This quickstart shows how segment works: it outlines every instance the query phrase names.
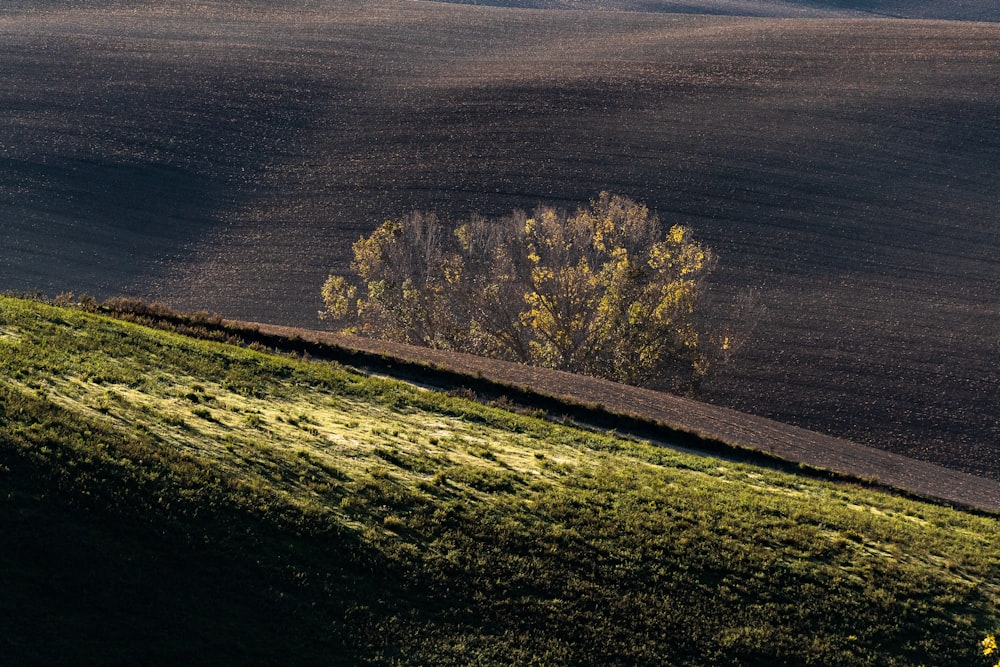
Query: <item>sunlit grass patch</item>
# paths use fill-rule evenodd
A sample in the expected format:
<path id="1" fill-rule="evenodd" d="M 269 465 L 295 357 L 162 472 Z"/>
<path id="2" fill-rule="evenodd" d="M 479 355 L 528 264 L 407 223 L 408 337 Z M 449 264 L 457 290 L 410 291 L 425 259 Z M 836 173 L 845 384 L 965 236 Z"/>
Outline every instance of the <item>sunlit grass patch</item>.
<path id="1" fill-rule="evenodd" d="M 208 522 L 204 539 L 265 564 L 277 591 L 285 580 L 322 627 L 355 622 L 345 633 L 362 638 L 373 625 L 393 629 L 389 646 L 364 645 L 371 661 L 390 663 L 403 653 L 411 665 L 438 661 L 496 663 L 506 657 L 547 651 L 559 663 L 639 663 L 702 664 L 776 662 L 854 665 L 965 664 L 981 635 L 999 620 L 998 521 L 846 484 L 822 481 L 582 430 L 339 367 L 156 332 L 90 315 L 0 298 L 0 326 L 21 335 L 0 339 L 0 452 L 13 453 L 50 471 L 58 488 L 105 508 L 187 531 L 199 520 Z M 246 553 L 237 544 L 260 531 L 280 535 Z"/>
<path id="2" fill-rule="evenodd" d="M 6 339 L 6 340 L 10 341 L 14 340 L 18 338 L 20 334 L 18 328 L 13 326 L 0 326 L 0 340 Z"/>

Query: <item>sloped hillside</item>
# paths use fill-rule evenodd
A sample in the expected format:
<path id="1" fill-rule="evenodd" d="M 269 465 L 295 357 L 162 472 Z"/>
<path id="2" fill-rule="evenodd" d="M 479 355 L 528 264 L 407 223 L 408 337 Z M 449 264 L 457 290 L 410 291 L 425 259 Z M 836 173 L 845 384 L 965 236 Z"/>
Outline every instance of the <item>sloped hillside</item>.
<path id="1" fill-rule="evenodd" d="M 997 521 L 932 505 L 586 432 L 337 367 L 163 333 L 89 314 L 0 298 L 0 497 L 3 645 L 5 659 L 21 665 L 78 663 L 211 664 L 621 664 L 820 663 L 829 665 L 969 665 L 983 635 L 999 623 Z"/>
<path id="2" fill-rule="evenodd" d="M 760 415 L 1000 479 L 1000 367 L 1000 256 L 996 178 L 1000 164 L 1000 27 L 990 23 L 881 19 L 789 19 L 649 13 L 523 10 L 429 2 L 293 2 L 59 3 L 22 1 L 0 7 L 0 103 L 7 113 L 0 129 L 0 288 L 137 295 L 248 320 L 315 326 L 319 286 L 329 270 L 346 268 L 352 242 L 385 219 L 413 209 L 435 209 L 447 216 L 504 213 L 542 201 L 573 207 L 607 188 L 645 202 L 671 222 L 687 223 L 720 256 L 715 295 L 721 303 L 753 287 L 768 311 L 736 363 L 707 387 L 704 399 Z"/>

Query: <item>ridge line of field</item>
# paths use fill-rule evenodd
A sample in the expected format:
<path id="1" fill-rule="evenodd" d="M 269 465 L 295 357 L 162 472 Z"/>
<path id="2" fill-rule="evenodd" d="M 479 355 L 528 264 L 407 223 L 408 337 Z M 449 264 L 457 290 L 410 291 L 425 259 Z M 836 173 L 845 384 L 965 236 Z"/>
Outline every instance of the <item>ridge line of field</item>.
<path id="1" fill-rule="evenodd" d="M 301 351 L 322 355 L 324 347 L 350 363 L 352 359 L 364 366 L 378 359 L 379 371 L 408 380 L 420 379 L 440 389 L 454 388 L 463 379 L 472 385 L 512 390 L 524 398 L 541 399 L 549 407 L 583 410 L 595 425 L 645 437 L 656 428 L 680 438 L 684 446 L 714 454 L 750 454 L 761 460 L 771 459 L 889 488 L 918 497 L 972 509 L 1000 512 L 1000 482 L 760 417 L 660 392 L 564 372 L 458 353 L 308 329 L 253 322 L 226 320 L 224 326 L 251 340 L 255 333 L 265 338 L 256 342 L 283 348 L 281 341 L 312 344 Z"/>

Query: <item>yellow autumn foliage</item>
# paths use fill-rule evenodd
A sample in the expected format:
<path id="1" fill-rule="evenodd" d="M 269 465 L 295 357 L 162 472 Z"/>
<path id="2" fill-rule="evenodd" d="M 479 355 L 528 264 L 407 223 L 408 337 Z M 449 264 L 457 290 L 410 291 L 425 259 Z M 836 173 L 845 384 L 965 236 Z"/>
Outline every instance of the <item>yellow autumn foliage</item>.
<path id="1" fill-rule="evenodd" d="M 363 335 L 455 350 L 577 372 L 633 384 L 679 386 L 703 376 L 709 363 L 697 318 L 700 297 L 715 260 L 711 250 L 695 240 L 690 229 L 676 224 L 664 232 L 657 217 L 641 204 L 622 196 L 603 193 L 588 205 L 569 213 L 542 205 L 529 216 L 520 211 L 493 221 L 476 217 L 449 228 L 435 216 L 416 213 L 385 223 L 353 245 L 352 276 L 331 275 L 322 288 L 326 316 Z"/>

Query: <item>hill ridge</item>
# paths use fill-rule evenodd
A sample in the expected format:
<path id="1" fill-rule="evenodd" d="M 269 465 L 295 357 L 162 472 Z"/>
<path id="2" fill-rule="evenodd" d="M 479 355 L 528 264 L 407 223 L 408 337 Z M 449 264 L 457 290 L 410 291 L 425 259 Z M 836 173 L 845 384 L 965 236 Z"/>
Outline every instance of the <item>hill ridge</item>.
<path id="1" fill-rule="evenodd" d="M 453 352 L 321 331 L 263 323 L 228 320 L 226 325 L 290 340 L 299 340 L 422 366 L 462 376 L 474 382 L 486 382 L 607 414 L 610 418 L 633 419 L 663 426 L 671 431 L 691 435 L 704 442 L 722 443 L 736 451 L 744 450 L 838 475 L 878 484 L 921 497 L 994 512 L 1000 511 L 1000 483 L 986 478 L 739 411 L 657 391 L 559 371 Z M 435 386 L 433 378 L 427 384 Z"/>
<path id="2" fill-rule="evenodd" d="M 328 273 L 347 270 L 351 244 L 383 221 L 411 210 L 435 211 L 444 217 L 500 215 L 541 203 L 575 207 L 605 188 L 642 201 L 671 223 L 686 224 L 719 256 L 712 297 L 722 304 L 749 286 L 767 307 L 755 336 L 705 390 L 711 402 L 1000 480 L 1000 373 L 996 329 L 1000 312 L 996 180 L 1000 164 L 998 24 L 876 19 L 768 19 L 622 12 L 519 11 L 406 0 L 135 3 L 101 0 L 19 0 L 0 9 L 4 108 L 11 114 L 0 135 L 0 204 L 6 235 L 0 251 L 2 289 L 88 292 L 101 299 L 121 293 L 246 319 L 317 328 L 319 288 Z"/>

